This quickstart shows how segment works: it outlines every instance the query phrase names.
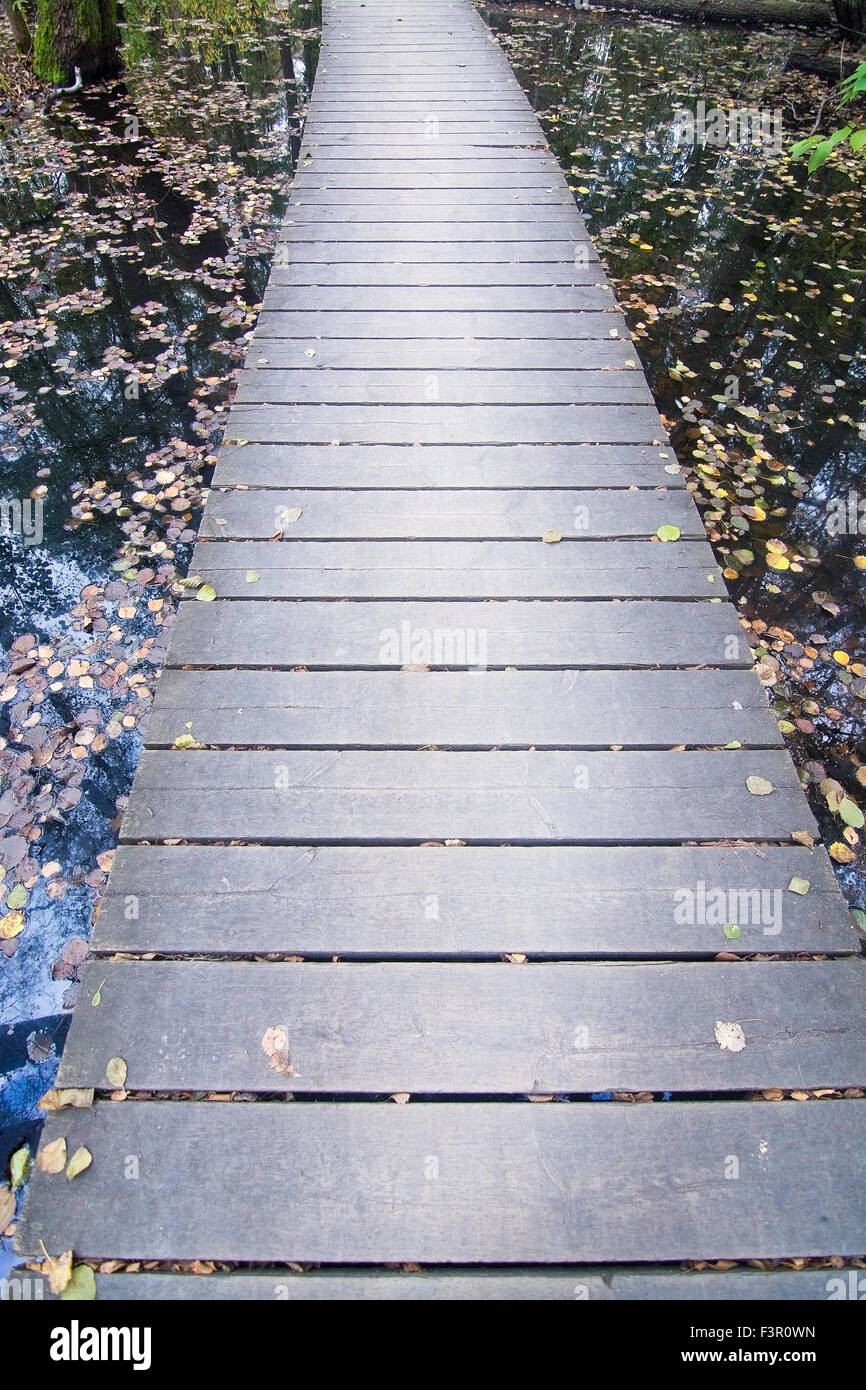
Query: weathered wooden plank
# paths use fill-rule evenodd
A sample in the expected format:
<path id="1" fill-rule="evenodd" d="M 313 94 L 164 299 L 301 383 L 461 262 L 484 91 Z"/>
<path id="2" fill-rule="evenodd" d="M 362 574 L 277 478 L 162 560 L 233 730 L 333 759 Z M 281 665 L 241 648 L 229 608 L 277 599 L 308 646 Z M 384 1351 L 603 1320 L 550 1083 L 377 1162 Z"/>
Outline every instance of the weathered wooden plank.
<path id="1" fill-rule="evenodd" d="M 418 189 L 420 197 L 428 189 L 455 189 L 470 190 L 476 187 L 561 187 L 561 175 L 543 170 L 534 173 L 524 168 L 507 173 L 496 171 L 463 172 L 459 170 L 448 172 L 431 172 L 415 169 L 404 172 L 318 172 L 312 164 L 309 171 L 305 173 L 302 165 L 296 176 L 296 187 L 304 191 L 316 187 L 339 188 L 379 188 Z"/>
<path id="2" fill-rule="evenodd" d="M 413 313 L 430 312 L 542 312 L 555 313 L 585 310 L 605 310 L 615 304 L 609 287 L 592 284 L 577 286 L 488 286 L 466 287 L 456 286 L 412 287 L 408 294 L 404 287 L 374 286 L 317 286 L 313 288 L 272 286 L 265 292 L 263 303 L 265 310 L 327 313 L 404 311 L 408 303 Z"/>
<path id="3" fill-rule="evenodd" d="M 486 640 L 482 631 L 471 644 L 453 644 L 463 663 L 476 663 L 474 672 L 405 672 L 165 671 L 160 683 L 160 697 L 148 722 L 147 741 L 151 747 L 170 747 L 191 723 L 194 738 L 210 746 L 349 747 L 588 747 L 655 747 L 717 745 L 738 741 L 744 746 L 782 746 L 782 739 L 757 678 L 749 671 L 486 672 L 483 681 L 477 677 L 486 664 Z"/>
<path id="4" fill-rule="evenodd" d="M 482 1262 L 639 1261 L 860 1254 L 866 1235 L 866 1197 L 858 1163 L 866 1138 L 866 1106 L 843 1100 L 820 1103 L 522 1104 L 227 1104 L 135 1102 L 48 1115 L 45 1142 L 65 1135 L 69 1152 L 85 1143 L 94 1163 L 74 1181 L 36 1171 L 18 1238 L 24 1252 L 72 1249 L 80 1256 L 346 1262 Z M 129 1154 L 138 1157 L 139 1181 L 127 1180 Z M 730 1181 L 730 1156 L 737 1157 L 739 1180 Z"/>
<path id="5" fill-rule="evenodd" d="M 297 368 L 313 374 L 326 369 L 379 371 L 462 372 L 535 370 L 539 374 L 559 368 L 575 371 L 637 370 L 624 365 L 630 361 L 637 364 L 636 349 L 630 340 L 609 338 L 563 339 L 442 339 L 418 337 L 414 339 L 326 337 L 312 341 L 305 336 L 288 338 L 266 337 L 267 326 L 259 327 L 251 343 L 247 363 L 251 367 L 269 366 L 273 369 Z"/>
<path id="6" fill-rule="evenodd" d="M 676 466 L 671 452 L 641 445 L 547 446 L 426 446 L 415 449 L 403 446 L 323 445 L 293 446 L 228 444 L 221 450 L 214 474 L 214 487 L 392 487 L 604 487 L 617 488 L 663 486 L 676 489 L 685 486 L 682 472 L 666 473 L 665 469 Z M 329 363 L 346 362 L 359 345 L 343 343 L 346 359 L 338 357 L 341 344 L 330 344 Z M 277 351 L 296 354 L 305 361 L 303 346 L 288 343 Z M 406 350 L 407 344 L 398 349 L 389 343 L 389 353 Z"/>
<path id="7" fill-rule="evenodd" d="M 373 264 L 307 262 L 273 267 L 269 283 L 274 287 L 319 285 L 326 286 L 403 286 L 412 289 L 438 285 L 450 287 L 473 286 L 591 286 L 597 283 L 601 272 L 597 263 L 579 266 L 568 263 L 501 263 L 466 265 L 450 263 L 419 264 L 387 261 Z"/>
<path id="8" fill-rule="evenodd" d="M 540 542 L 393 541 L 371 542 L 331 542 L 297 541 L 288 546 L 273 542 L 200 542 L 194 552 L 193 571 L 215 587 L 218 597 L 267 598 L 390 598 L 401 600 L 435 598 L 704 598 L 724 595 L 724 584 L 709 547 L 701 542 L 583 541 L 570 545 L 546 545 Z M 252 582 L 246 575 L 251 569 L 260 576 Z"/>
<path id="9" fill-rule="evenodd" d="M 86 999 L 102 989 L 99 1011 L 79 1011 L 72 1023 L 57 1077 L 58 1086 L 110 1089 L 105 1073 L 108 1059 L 121 1056 L 128 1065 L 127 1089 L 151 1091 L 286 1091 L 295 1093 L 460 1095 L 587 1094 L 600 1091 L 737 1092 L 767 1088 L 846 1088 L 866 1085 L 866 963 L 853 958 L 833 962 L 636 964 L 540 963 L 519 967 L 502 963 L 273 964 L 233 962 L 91 962 L 84 971 L 82 992 Z M 260 1044 L 268 1028 L 285 1029 L 289 1063 L 277 1072 Z M 739 1024 L 746 1043 L 737 1053 L 720 1047 L 713 1031 L 718 1020 Z"/>
<path id="10" fill-rule="evenodd" d="M 373 213 L 384 211 L 390 213 L 400 209 L 415 213 L 418 209 L 417 194 L 413 191 L 311 189 L 293 196 L 291 200 L 292 216 L 296 216 L 298 212 L 315 208 L 339 210 L 366 209 Z M 530 189 L 515 189 L 501 190 L 493 188 L 473 193 L 472 207 L 479 210 L 484 208 L 553 207 L 560 209 L 570 209 L 575 206 L 571 195 L 560 190 Z M 460 213 L 465 206 L 465 198 L 436 190 L 425 192 L 423 206 L 430 210 L 445 207 Z M 597 260 L 596 252 L 588 247 L 591 258 Z M 367 220 L 380 220 L 374 215 Z M 363 139 L 369 138 L 366 130 Z M 380 133 L 372 130 L 369 135 Z M 497 216 L 492 211 L 488 216 Z"/>
<path id="11" fill-rule="evenodd" d="M 685 538 L 703 539 L 706 533 L 690 494 L 684 489 L 665 491 L 524 490 L 335 490 L 252 490 L 210 494 L 200 532 L 202 538 L 235 539 L 378 539 L 480 539 L 499 538 L 536 540 L 552 528 L 565 538 L 652 537 L 663 524 L 674 524 Z"/>
<path id="12" fill-rule="evenodd" d="M 432 405 L 300 405 L 236 405 L 226 426 L 226 438 L 279 443 L 322 443 L 337 439 L 350 443 L 444 444 L 535 443 L 651 443 L 666 438 L 655 406 L 620 405 L 615 409 L 601 405 L 576 404 L 565 406 L 500 405 L 486 406 L 436 404 Z M 352 317 L 352 332 L 358 332 L 361 315 Z"/>
<path id="13" fill-rule="evenodd" d="M 848 912 L 824 849 L 773 846 L 671 847 L 391 847 L 161 846 L 122 845 L 119 850 L 92 938 L 94 950 L 172 953 L 288 954 L 325 958 L 496 958 L 505 953 L 578 958 L 646 958 L 711 957 L 735 944 L 740 952 L 845 954 L 859 950 Z M 806 879 L 811 889 L 803 896 L 788 889 L 793 878 Z M 724 934 L 725 922 L 740 926 L 736 944 Z"/>
<path id="14" fill-rule="evenodd" d="M 505 311 L 466 313 L 455 312 L 367 311 L 331 313 L 316 311 L 281 311 L 263 310 L 258 319 L 257 338 L 391 338 L 450 339 L 466 337 L 521 340 L 533 338 L 566 341 L 627 337 L 627 327 L 620 315 L 608 311 L 545 313 L 509 313 Z M 404 437 L 400 442 L 411 442 Z"/>
<path id="15" fill-rule="evenodd" d="M 238 404 L 262 403 L 363 404 L 484 404 L 645 404 L 653 401 L 642 372 L 635 370 L 603 371 L 591 370 L 536 372 L 496 370 L 433 372 L 429 369 L 378 371 L 374 370 L 276 369 L 257 366 L 255 356 L 246 372 L 241 375 L 235 399 Z"/>
<path id="16" fill-rule="evenodd" d="M 789 841 L 793 830 L 818 834 L 815 822 L 786 751 L 680 752 L 619 752 L 269 751 L 144 751 L 121 829 L 122 840 L 246 841 L 363 843 L 462 840 L 484 843 L 647 843 L 731 839 Z M 752 796 L 745 783 L 753 775 L 772 783 L 771 795 Z"/>
<path id="17" fill-rule="evenodd" d="M 750 667 L 750 648 L 731 604 L 649 601 L 573 603 L 529 602 L 439 603 L 315 602 L 276 603 L 249 599 L 240 614 L 233 602 L 182 603 L 168 654 L 169 663 L 207 666 L 396 668 L 422 660 L 434 667 L 467 667 L 483 634 L 489 667 L 534 667 L 561 668 L 684 666 Z"/>
<path id="18" fill-rule="evenodd" d="M 576 1266 L 510 1272 L 493 1268 L 408 1273 L 313 1270 L 305 1274 L 282 1270 L 244 1274 L 217 1274 L 207 1277 L 166 1273 L 96 1275 L 98 1301 L 489 1301 L 664 1301 L 818 1301 L 856 1296 L 864 1287 L 864 1272 L 858 1267 L 791 1270 L 676 1271 L 646 1266 L 634 1271 L 618 1266 L 604 1269 Z M 45 1301 L 53 1301 L 46 1284 Z"/>
<path id="19" fill-rule="evenodd" d="M 543 240 L 513 241 L 500 237 L 497 241 L 467 242 L 393 240 L 373 242 L 357 241 L 346 243 L 324 241 L 318 242 L 293 240 L 289 254 L 292 263 L 381 263 L 430 264 L 459 262 L 464 264 L 539 263 L 563 263 L 574 264 L 576 255 L 582 257 L 582 247 L 587 244 L 573 238 Z"/>
<path id="20" fill-rule="evenodd" d="M 587 238 L 574 205 L 542 203 L 537 205 L 515 204 L 511 198 L 495 205 L 468 203 L 465 196 L 445 200 L 442 196 L 434 203 L 415 197 L 410 204 L 393 204 L 388 196 L 380 194 L 381 201 L 368 201 L 359 205 L 306 204 L 305 200 L 291 204 L 289 216 L 282 222 L 282 227 L 309 227 L 313 233 L 336 224 L 344 228 L 359 223 L 424 223 L 443 222 L 465 228 L 465 236 L 471 237 L 474 224 L 507 223 L 516 222 L 535 233 L 540 223 L 542 228 L 552 225 L 563 228 L 567 236 L 580 230 L 583 240 Z"/>
<path id="21" fill-rule="evenodd" d="M 319 245 L 330 242 L 345 244 L 375 242 L 387 247 L 387 243 L 404 241 L 457 243 L 470 242 L 528 242 L 571 241 L 572 248 L 587 241 L 582 226 L 575 217 L 551 215 L 542 220 L 528 215 L 524 220 L 500 221 L 490 212 L 489 220 L 456 222 L 445 217 L 408 221 L 379 220 L 373 221 L 327 221 L 315 225 L 304 222 L 282 224 L 278 242 L 293 245 L 312 241 Z M 569 257 L 573 262 L 575 253 L 573 248 Z"/>

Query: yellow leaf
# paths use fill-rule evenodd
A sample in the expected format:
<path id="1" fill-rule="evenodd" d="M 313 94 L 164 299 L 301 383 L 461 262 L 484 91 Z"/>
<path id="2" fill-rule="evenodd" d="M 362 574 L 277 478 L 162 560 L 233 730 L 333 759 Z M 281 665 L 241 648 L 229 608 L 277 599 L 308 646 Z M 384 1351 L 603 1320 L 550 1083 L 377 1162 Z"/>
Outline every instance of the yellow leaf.
<path id="1" fill-rule="evenodd" d="M 766 555 L 766 562 L 769 568 L 779 571 L 787 570 L 790 566 L 790 562 L 786 556 L 770 552 Z"/>
<path id="2" fill-rule="evenodd" d="M 67 1165 L 66 1174 L 67 1179 L 71 1181 L 73 1179 L 90 1166 L 92 1162 L 92 1155 L 86 1147 L 80 1146 L 75 1152 Z"/>
<path id="3" fill-rule="evenodd" d="M 557 543 L 562 540 L 561 534 L 555 530 L 549 529 L 544 532 L 541 537 L 542 541 L 549 544 Z"/>
<path id="4" fill-rule="evenodd" d="M 846 667 L 850 662 L 850 657 L 847 652 L 840 650 L 835 650 L 833 653 L 834 660 L 839 664 Z"/>
<path id="5" fill-rule="evenodd" d="M 0 939 L 8 940 L 14 938 L 23 931 L 26 923 L 25 915 L 22 911 L 18 910 L 6 914 L 0 921 Z"/>
<path id="6" fill-rule="evenodd" d="M 857 857 L 848 846 L 841 842 L 837 841 L 829 846 L 829 854 L 835 861 L 841 864 L 850 864 L 854 862 Z"/>

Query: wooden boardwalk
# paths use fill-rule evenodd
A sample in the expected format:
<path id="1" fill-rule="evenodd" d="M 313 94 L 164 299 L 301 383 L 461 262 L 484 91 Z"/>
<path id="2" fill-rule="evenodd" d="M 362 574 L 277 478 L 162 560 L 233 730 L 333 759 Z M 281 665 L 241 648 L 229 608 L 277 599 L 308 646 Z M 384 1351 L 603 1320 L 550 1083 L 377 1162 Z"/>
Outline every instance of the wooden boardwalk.
<path id="1" fill-rule="evenodd" d="M 20 1249 L 135 1262 L 212 1260 L 244 1266 L 209 1278 L 162 1271 L 100 1275 L 100 1298 L 827 1298 L 826 1269 L 686 1273 L 680 1262 L 863 1254 L 865 1102 L 841 1093 L 866 1083 L 863 967 L 826 852 L 794 842 L 795 831 L 818 834 L 613 297 L 556 161 L 499 48 L 467 0 L 326 0 L 324 43 L 298 176 L 192 565 L 217 598 L 182 604 L 57 1084 L 96 1090 L 94 1106 L 50 1114 L 44 1138 L 88 1147 L 94 1162 L 79 1178 L 36 1173 L 19 1237 Z M 128 1098 L 110 1100 L 109 1059 L 126 1061 Z"/>

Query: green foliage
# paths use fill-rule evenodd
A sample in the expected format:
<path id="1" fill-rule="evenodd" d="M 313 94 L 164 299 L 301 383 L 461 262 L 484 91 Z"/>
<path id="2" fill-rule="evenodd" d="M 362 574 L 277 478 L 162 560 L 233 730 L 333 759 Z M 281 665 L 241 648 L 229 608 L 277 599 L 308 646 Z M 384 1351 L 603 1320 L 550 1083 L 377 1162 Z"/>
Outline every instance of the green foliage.
<path id="1" fill-rule="evenodd" d="M 826 137 L 813 135 L 793 145 L 790 152 L 792 158 L 798 158 L 809 152 L 808 172 L 812 173 L 825 163 L 836 147 L 847 142 L 852 152 L 859 153 L 866 147 L 866 130 L 849 123 Z M 839 85 L 839 107 L 847 105 L 866 92 L 866 60 Z"/>

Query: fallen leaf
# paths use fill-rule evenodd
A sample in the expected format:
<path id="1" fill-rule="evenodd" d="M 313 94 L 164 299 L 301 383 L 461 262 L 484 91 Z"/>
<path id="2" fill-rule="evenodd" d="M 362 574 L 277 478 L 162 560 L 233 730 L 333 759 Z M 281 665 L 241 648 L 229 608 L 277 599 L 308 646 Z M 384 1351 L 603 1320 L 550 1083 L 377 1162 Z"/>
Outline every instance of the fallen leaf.
<path id="1" fill-rule="evenodd" d="M 848 846 L 841 842 L 837 841 L 830 845 L 828 851 L 831 857 L 837 862 L 841 864 L 850 864 L 854 862 L 857 856 Z"/>
<path id="2" fill-rule="evenodd" d="M 14 938 L 22 932 L 26 924 L 26 919 L 24 913 L 20 911 L 13 911 L 0 918 L 0 939 L 7 940 Z"/>
<path id="3" fill-rule="evenodd" d="M 751 794 L 757 796 L 762 796 L 771 794 L 774 790 L 773 785 L 765 778 L 756 775 L 752 775 L 746 779 L 746 787 Z"/>
<path id="4" fill-rule="evenodd" d="M 124 1089 L 127 1076 L 127 1064 L 122 1058 L 116 1057 L 112 1057 L 109 1061 L 106 1067 L 106 1078 L 110 1085 L 115 1089 Z"/>
<path id="5" fill-rule="evenodd" d="M 203 584 L 197 591 L 195 596 L 197 601 L 212 601 L 217 597 L 215 589 L 210 584 Z"/>
<path id="6" fill-rule="evenodd" d="M 37 1167 L 45 1173 L 56 1174 L 63 1171 L 66 1163 L 67 1149 L 65 1137 L 61 1137 L 40 1148 L 37 1154 Z"/>
<path id="7" fill-rule="evenodd" d="M 54 1112 L 68 1107 L 81 1108 L 92 1108 L 94 1097 L 94 1092 L 92 1088 L 66 1088 L 64 1089 L 52 1089 L 46 1092 L 38 1102 L 38 1108 L 46 1112 Z"/>
<path id="8" fill-rule="evenodd" d="M 79 1265 L 74 1267 L 68 1284 L 60 1296 L 63 1301 L 92 1301 L 96 1299 L 96 1285 L 94 1271 L 89 1265 Z"/>
<path id="9" fill-rule="evenodd" d="M 46 1255 L 41 1264 L 41 1271 L 47 1278 L 51 1294 L 59 1295 L 68 1287 L 72 1273 L 72 1267 L 73 1251 L 69 1250 L 57 1256 Z"/>
<path id="10" fill-rule="evenodd" d="M 409 1102 L 411 1093 L 395 1093 L 390 1096 L 391 1100 L 398 1104 L 405 1104 Z"/>
<path id="11" fill-rule="evenodd" d="M 562 540 L 562 536 L 557 530 L 549 529 L 542 533 L 541 540 L 547 544 L 552 544 L 560 542 Z"/>
<path id="12" fill-rule="evenodd" d="M 815 838 L 807 831 L 803 830 L 791 831 L 791 839 L 797 843 L 809 848 L 813 848 L 815 844 Z"/>
<path id="13" fill-rule="evenodd" d="M 14 1218 L 16 1209 L 16 1199 L 14 1193 L 9 1185 L 4 1184 L 0 1186 L 0 1235 L 1 1237 Z"/>
<path id="14" fill-rule="evenodd" d="M 656 534 L 659 539 L 666 542 L 676 541 L 680 538 L 681 532 L 679 527 L 669 524 L 664 524 L 658 528 Z"/>
<path id="15" fill-rule="evenodd" d="M 86 1147 L 80 1146 L 75 1152 L 67 1165 L 66 1176 L 70 1181 L 88 1168 L 92 1162 L 92 1155 Z"/>
<path id="16" fill-rule="evenodd" d="M 728 1050 L 736 1053 L 742 1051 L 746 1044 L 745 1036 L 739 1023 L 716 1021 L 714 1028 L 714 1034 L 719 1047 L 723 1050 Z"/>
<path id="17" fill-rule="evenodd" d="M 788 885 L 788 891 L 804 896 L 809 892 L 810 886 L 809 880 L 797 876 L 793 876 Z"/>
<path id="18" fill-rule="evenodd" d="M 291 1064 L 288 1045 L 288 1037 L 287 1030 L 282 1026 L 268 1028 L 261 1040 L 260 1047 L 268 1059 L 268 1066 L 280 1074 L 287 1076 L 298 1076 Z"/>

